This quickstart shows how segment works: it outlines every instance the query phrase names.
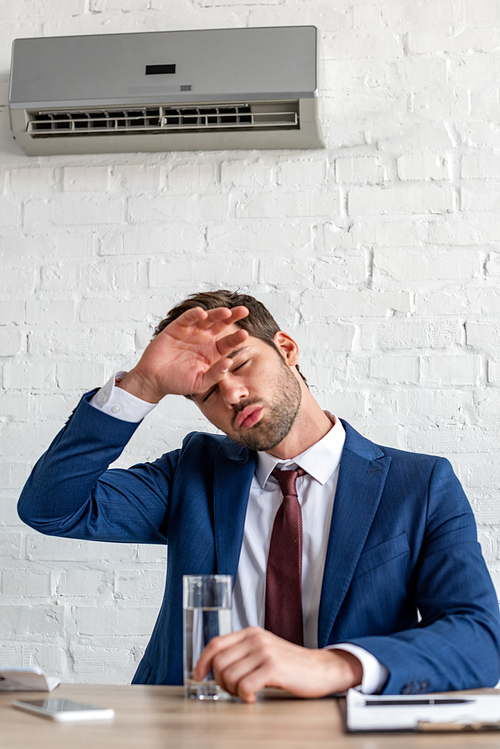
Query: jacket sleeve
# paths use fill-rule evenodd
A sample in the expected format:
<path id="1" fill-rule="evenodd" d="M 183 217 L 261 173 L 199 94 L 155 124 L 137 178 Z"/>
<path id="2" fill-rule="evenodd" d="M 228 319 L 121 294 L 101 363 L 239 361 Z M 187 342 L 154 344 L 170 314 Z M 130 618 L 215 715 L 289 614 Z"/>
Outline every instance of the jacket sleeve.
<path id="1" fill-rule="evenodd" d="M 64 427 L 35 466 L 21 494 L 18 504 L 19 517 L 27 524 L 44 534 L 99 541 L 143 543 L 166 543 L 168 512 L 168 494 L 179 451 L 167 454 L 153 463 L 140 464 L 128 469 L 108 469 L 109 465 L 119 457 L 138 425 L 111 417 L 88 405 L 95 390 L 83 398 Z"/>
<path id="2" fill-rule="evenodd" d="M 350 640 L 372 653 L 390 672 L 383 691 L 388 694 L 429 692 L 495 686 L 500 676 L 500 623 L 497 597 L 477 540 L 475 523 L 472 511 L 460 484 L 447 460 L 438 459 L 435 464 L 428 490 L 424 544 L 421 550 L 416 578 L 415 598 L 420 617 L 417 627 L 384 636 L 367 636 Z"/>

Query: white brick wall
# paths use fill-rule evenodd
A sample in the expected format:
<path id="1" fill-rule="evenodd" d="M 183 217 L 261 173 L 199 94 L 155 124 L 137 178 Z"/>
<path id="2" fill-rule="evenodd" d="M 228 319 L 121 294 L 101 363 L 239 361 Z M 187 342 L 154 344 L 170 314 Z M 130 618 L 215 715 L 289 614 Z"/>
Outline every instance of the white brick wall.
<path id="1" fill-rule="evenodd" d="M 247 290 L 263 300 L 302 346 L 304 371 L 321 403 L 379 442 L 449 456 L 468 492 L 480 527 L 480 538 L 495 581 L 500 585 L 499 423 L 500 409 L 500 134 L 498 97 L 500 6 L 496 0 L 422 2 L 395 0 L 129 0 L 0 0 L 0 233 L 2 268 L 0 295 L 0 663 L 38 664 L 67 681 L 129 681 L 141 657 L 161 599 L 165 570 L 164 548 L 95 544 L 44 537 L 25 527 L 16 516 L 15 503 L 31 466 L 62 425 L 83 391 L 99 384 L 116 368 L 129 367 L 147 342 L 154 325 L 175 302 L 193 290 L 224 286 Z M 18 37 L 289 24 L 316 24 L 321 32 L 320 105 L 327 149 L 310 152 L 205 152 L 28 158 L 16 147 L 8 128 L 7 93 L 11 41 Z M 188 430 L 206 426 L 193 405 L 174 398 L 154 412 L 132 440 L 119 465 L 152 458 L 176 446 Z"/>

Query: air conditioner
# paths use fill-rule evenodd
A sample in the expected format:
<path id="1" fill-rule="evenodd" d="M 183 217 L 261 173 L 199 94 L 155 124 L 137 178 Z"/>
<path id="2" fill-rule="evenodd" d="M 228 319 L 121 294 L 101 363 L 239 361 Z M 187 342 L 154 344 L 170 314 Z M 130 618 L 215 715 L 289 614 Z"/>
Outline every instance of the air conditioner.
<path id="1" fill-rule="evenodd" d="M 14 40 L 9 91 L 10 123 L 15 139 L 28 155 L 37 155 L 186 150 L 252 149 L 307 149 L 323 147 L 317 111 L 317 29 L 313 26 L 296 26 L 139 33 L 19 39 Z"/>

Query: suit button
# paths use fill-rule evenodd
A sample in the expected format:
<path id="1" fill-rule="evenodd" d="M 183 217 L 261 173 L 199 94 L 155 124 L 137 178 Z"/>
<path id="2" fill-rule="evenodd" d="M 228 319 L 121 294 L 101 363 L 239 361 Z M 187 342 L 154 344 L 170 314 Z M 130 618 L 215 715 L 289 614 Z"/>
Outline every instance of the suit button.
<path id="1" fill-rule="evenodd" d="M 423 693 L 427 691 L 429 687 L 429 682 L 426 680 L 419 680 L 417 681 L 409 682 L 403 686 L 401 690 L 401 694 L 416 694 Z"/>

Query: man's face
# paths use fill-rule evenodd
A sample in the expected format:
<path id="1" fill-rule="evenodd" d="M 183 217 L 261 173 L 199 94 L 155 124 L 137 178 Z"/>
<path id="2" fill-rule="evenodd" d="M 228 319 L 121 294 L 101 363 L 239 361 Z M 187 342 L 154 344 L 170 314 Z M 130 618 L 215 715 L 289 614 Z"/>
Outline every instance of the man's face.
<path id="1" fill-rule="evenodd" d="M 231 354 L 232 365 L 221 381 L 206 392 L 192 397 L 202 412 L 216 427 L 224 432 L 237 443 L 254 450 L 268 451 L 275 447 L 288 435 L 299 409 L 301 398 L 301 387 L 295 375 L 283 356 L 273 347 L 257 338 L 250 336 L 244 344 Z"/>

